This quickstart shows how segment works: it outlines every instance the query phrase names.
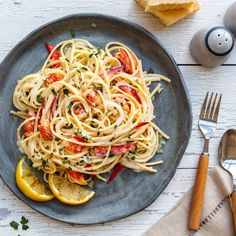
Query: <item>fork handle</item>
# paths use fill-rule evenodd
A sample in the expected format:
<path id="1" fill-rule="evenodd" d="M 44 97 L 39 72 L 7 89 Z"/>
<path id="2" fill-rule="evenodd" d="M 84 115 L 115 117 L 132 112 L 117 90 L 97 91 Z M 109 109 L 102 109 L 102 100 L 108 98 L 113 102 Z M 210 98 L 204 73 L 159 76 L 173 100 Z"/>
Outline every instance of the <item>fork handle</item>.
<path id="1" fill-rule="evenodd" d="M 194 187 L 190 212 L 189 217 L 188 224 L 188 228 L 191 230 L 198 230 L 200 225 L 201 216 L 204 198 L 205 188 L 208 170 L 209 156 L 209 155 L 202 154 L 199 159 L 196 177 Z"/>
<path id="2" fill-rule="evenodd" d="M 236 192 L 235 189 L 231 195 L 231 208 L 233 213 L 234 223 L 235 233 L 236 231 Z"/>

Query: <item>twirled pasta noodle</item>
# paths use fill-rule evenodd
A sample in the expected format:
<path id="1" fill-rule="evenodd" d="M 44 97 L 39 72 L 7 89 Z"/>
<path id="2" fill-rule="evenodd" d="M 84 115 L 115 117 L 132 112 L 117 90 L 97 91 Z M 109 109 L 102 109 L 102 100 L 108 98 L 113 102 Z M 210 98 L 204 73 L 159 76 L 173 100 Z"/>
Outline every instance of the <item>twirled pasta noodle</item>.
<path id="1" fill-rule="evenodd" d="M 157 125 L 152 122 L 154 108 L 152 102 L 152 95 L 162 90 L 160 82 L 151 94 L 148 87 L 152 82 L 163 80 L 170 83 L 168 78 L 160 75 L 143 73 L 141 62 L 130 48 L 118 42 L 112 42 L 106 45 L 105 50 L 97 49 L 87 41 L 80 39 L 72 39 L 60 43 L 53 49 L 42 67 L 37 73 L 28 75 L 17 82 L 13 96 L 13 102 L 18 111 L 11 111 L 11 113 L 25 119 L 18 128 L 17 132 L 18 146 L 28 157 L 33 163 L 33 167 L 41 169 L 46 173 L 52 174 L 57 171 L 66 175 L 71 182 L 76 182 L 75 177 L 65 174 L 70 170 L 86 174 L 95 175 L 98 179 L 106 180 L 100 175 L 110 171 L 119 163 L 128 168 L 137 171 L 157 172 L 151 166 L 159 164 L 163 161 L 149 162 L 161 146 L 160 137 L 169 138 Z M 119 58 L 122 52 L 128 62 L 130 68 L 126 68 L 125 61 Z M 59 53 L 58 59 L 53 56 L 55 52 Z"/>

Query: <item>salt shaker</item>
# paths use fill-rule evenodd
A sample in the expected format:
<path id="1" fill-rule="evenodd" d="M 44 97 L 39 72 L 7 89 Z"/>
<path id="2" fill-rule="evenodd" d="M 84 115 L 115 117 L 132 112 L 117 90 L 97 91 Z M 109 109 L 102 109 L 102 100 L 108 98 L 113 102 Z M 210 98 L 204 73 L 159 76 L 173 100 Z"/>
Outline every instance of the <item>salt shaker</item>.
<path id="1" fill-rule="evenodd" d="M 198 31 L 193 37 L 190 46 L 191 53 L 194 59 L 199 63 L 204 66 L 209 67 L 214 67 L 218 66 L 222 64 L 227 60 L 231 53 L 234 46 L 234 40 L 233 36 L 229 30 L 223 27 L 218 26 L 218 27 L 209 28 L 205 28 Z"/>
<path id="2" fill-rule="evenodd" d="M 226 11 L 224 18 L 224 23 L 226 28 L 228 28 L 234 36 L 235 38 L 236 36 L 236 2 L 235 2 L 231 4 Z"/>

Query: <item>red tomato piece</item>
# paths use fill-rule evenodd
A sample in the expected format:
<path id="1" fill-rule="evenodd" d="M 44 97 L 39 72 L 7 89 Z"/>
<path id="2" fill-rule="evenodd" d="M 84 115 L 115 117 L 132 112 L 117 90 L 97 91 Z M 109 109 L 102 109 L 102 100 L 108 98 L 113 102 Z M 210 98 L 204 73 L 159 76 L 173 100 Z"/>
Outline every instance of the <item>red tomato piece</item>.
<path id="1" fill-rule="evenodd" d="M 119 163 L 114 169 L 108 180 L 108 184 L 110 184 L 117 176 L 124 168 L 124 166 L 123 165 Z"/>
<path id="2" fill-rule="evenodd" d="M 57 75 L 59 74 L 53 73 L 55 74 L 51 74 L 46 78 L 46 82 L 45 80 L 47 86 L 49 86 L 55 82 L 59 81 L 60 79 L 61 81 L 61 76 Z"/>
<path id="3" fill-rule="evenodd" d="M 86 97 L 86 100 L 89 105 L 94 106 L 99 106 L 101 103 L 101 99 L 97 92 L 96 93 L 93 89 Z"/>
<path id="4" fill-rule="evenodd" d="M 69 171 L 68 170 L 68 175 L 74 179 L 76 183 L 78 183 L 80 185 L 88 185 L 88 184 L 84 177 L 82 173 L 75 171 L 71 171 L 73 170 Z"/>
<path id="5" fill-rule="evenodd" d="M 50 58 L 54 60 L 59 60 L 60 56 L 60 54 L 58 50 L 55 50 L 52 54 Z M 52 52 L 54 48 L 51 44 L 47 43 L 46 42 L 46 46 L 47 48 L 49 53 L 50 53 Z M 57 63 L 57 64 L 52 65 L 51 68 L 57 68 L 61 65 Z"/>
<path id="6" fill-rule="evenodd" d="M 81 153 L 84 149 L 85 147 L 82 146 L 78 144 L 71 142 L 66 142 L 66 144 L 64 146 L 66 149 L 74 153 Z"/>
<path id="7" fill-rule="evenodd" d="M 100 158 L 104 157 L 105 156 L 106 156 L 108 148 L 107 150 L 107 147 L 97 146 L 93 148 L 94 151 L 96 156 Z"/>
<path id="8" fill-rule="evenodd" d="M 71 137 L 75 139 L 79 142 L 83 142 L 86 143 L 87 141 L 82 137 L 78 135 Z"/>
<path id="9" fill-rule="evenodd" d="M 133 70 L 132 72 L 132 68 L 131 61 L 125 49 L 121 48 L 120 48 L 118 53 L 116 53 L 115 57 L 117 58 L 124 67 L 124 71 L 129 74 L 132 74 Z"/>
<path id="10" fill-rule="evenodd" d="M 29 137 L 29 136 L 33 135 L 34 131 L 35 120 L 31 120 L 31 121 L 26 122 L 23 127 L 24 131 L 24 133 L 25 137 Z M 30 111 L 29 110 L 27 117 L 28 118 L 34 117 L 35 115 L 35 113 Z"/>
<path id="11" fill-rule="evenodd" d="M 132 88 L 126 85 L 121 85 L 119 86 L 118 86 L 121 90 L 131 95 L 141 104 L 141 101 L 135 89 Z"/>
<path id="12" fill-rule="evenodd" d="M 149 122 L 142 122 L 138 123 L 139 124 L 135 127 L 138 128 L 139 128 L 145 125 L 149 124 Z"/>
<path id="13" fill-rule="evenodd" d="M 136 145 L 136 143 L 134 142 L 130 143 L 128 143 L 124 145 L 116 146 L 112 146 L 111 148 L 111 152 L 116 155 L 120 155 L 128 152 L 132 150 Z"/>
<path id="14" fill-rule="evenodd" d="M 51 131 L 50 128 L 50 121 L 48 120 L 46 120 L 44 124 L 42 124 L 38 125 L 38 129 L 42 138 L 45 140 L 53 140 L 53 136 Z"/>
<path id="15" fill-rule="evenodd" d="M 68 150 L 74 153 L 81 153 L 85 148 L 86 150 L 86 146 L 82 146 L 76 143 L 70 142 L 66 142 L 65 146 L 64 147 Z M 79 142 L 81 142 L 86 143 L 86 142 L 81 136 L 78 135 L 74 136 L 71 137 Z"/>
<path id="16" fill-rule="evenodd" d="M 82 104 L 80 103 L 81 104 L 77 104 L 75 105 L 73 110 L 75 115 L 79 116 L 80 119 L 82 119 L 86 117 L 87 115 L 87 114 Z"/>

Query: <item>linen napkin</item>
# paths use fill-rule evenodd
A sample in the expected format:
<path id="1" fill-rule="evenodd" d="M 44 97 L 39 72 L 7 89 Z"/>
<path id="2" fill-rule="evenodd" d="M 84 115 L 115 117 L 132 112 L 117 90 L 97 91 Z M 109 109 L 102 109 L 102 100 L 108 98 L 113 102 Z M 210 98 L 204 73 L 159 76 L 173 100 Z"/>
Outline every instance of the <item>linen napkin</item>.
<path id="1" fill-rule="evenodd" d="M 209 172 L 207 179 L 204 202 L 202 214 L 202 219 L 200 229 L 196 232 L 189 231 L 187 228 L 188 217 L 189 213 L 192 195 L 192 189 L 189 190 L 169 212 L 142 235 L 144 236 L 211 236 L 235 236 L 233 220 L 233 217 L 230 205 L 230 200 L 229 196 L 233 189 L 233 185 L 232 178 L 229 173 L 224 170 L 219 166 L 217 166 Z"/>

